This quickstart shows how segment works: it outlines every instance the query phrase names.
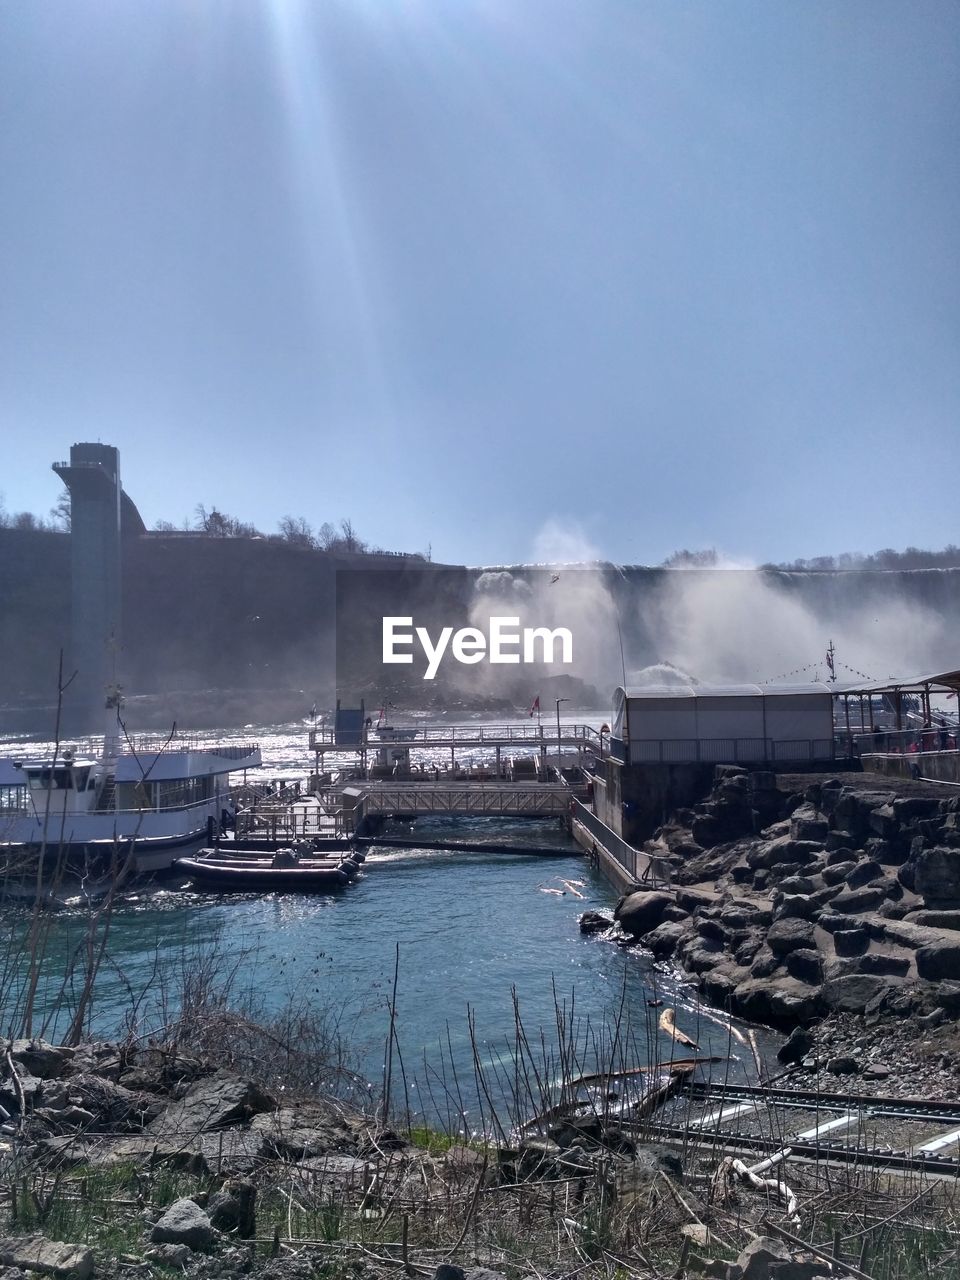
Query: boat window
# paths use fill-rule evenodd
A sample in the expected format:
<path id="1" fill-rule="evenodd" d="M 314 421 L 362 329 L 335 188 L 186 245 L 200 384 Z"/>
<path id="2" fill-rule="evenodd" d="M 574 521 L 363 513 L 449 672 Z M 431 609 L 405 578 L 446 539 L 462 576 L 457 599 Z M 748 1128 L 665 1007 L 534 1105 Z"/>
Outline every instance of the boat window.
<path id="1" fill-rule="evenodd" d="M 74 772 L 75 785 L 78 792 L 86 791 L 89 777 L 91 771 L 90 766 L 83 766 L 81 767 L 75 767 Z"/>
<path id="2" fill-rule="evenodd" d="M 67 767 L 58 767 L 56 768 L 45 768 L 27 771 L 28 783 L 32 790 L 68 790 L 72 788 L 71 770 Z"/>
<path id="3" fill-rule="evenodd" d="M 205 776 L 163 781 L 152 784 L 158 808 L 172 808 L 188 806 L 208 799 L 214 792 L 212 776 Z"/>
<path id="4" fill-rule="evenodd" d="M 28 789 L 26 785 L 18 785 L 12 786 L 2 785 L 0 789 L 0 814 L 6 814 L 26 811 L 28 807 Z"/>

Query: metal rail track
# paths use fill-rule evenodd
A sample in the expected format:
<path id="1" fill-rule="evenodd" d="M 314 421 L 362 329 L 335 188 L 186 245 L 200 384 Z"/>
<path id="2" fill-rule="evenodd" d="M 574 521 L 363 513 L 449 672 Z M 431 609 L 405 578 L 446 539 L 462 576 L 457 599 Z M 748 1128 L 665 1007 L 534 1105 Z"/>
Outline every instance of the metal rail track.
<path id="1" fill-rule="evenodd" d="M 955 1120 L 960 1128 L 960 1101 L 905 1098 L 852 1093 L 826 1093 L 814 1090 L 781 1089 L 763 1086 L 728 1085 L 694 1082 L 683 1092 L 694 1099 L 719 1104 L 727 1102 L 754 1101 L 780 1107 L 793 1107 L 808 1110 L 852 1110 L 869 1111 L 887 1118 L 900 1118 L 935 1123 Z"/>
<path id="2" fill-rule="evenodd" d="M 825 1093 L 812 1090 L 691 1082 L 681 1096 L 710 1107 L 710 1111 L 683 1124 L 644 1122 L 644 1132 L 672 1142 L 704 1144 L 768 1155 L 788 1146 L 795 1158 L 872 1167 L 892 1172 L 928 1172 L 960 1179 L 960 1102 L 847 1093 Z M 728 1123 L 741 1116 L 748 1120 L 766 1113 L 788 1113 L 792 1110 L 829 1116 L 836 1112 L 837 1119 L 824 1118 L 798 1135 L 790 1136 L 784 1124 L 782 1133 L 769 1136 L 741 1132 Z M 899 1143 L 865 1143 L 859 1132 L 854 1142 L 823 1136 L 830 1133 L 859 1127 L 864 1120 L 872 1123 L 885 1120 L 905 1122 L 928 1129 L 915 1145 Z"/>
<path id="3" fill-rule="evenodd" d="M 851 1147 L 835 1141 L 803 1142 L 789 1139 L 777 1140 L 753 1137 L 726 1130 L 694 1131 L 680 1126 L 647 1124 L 643 1126 L 645 1133 L 672 1141 L 698 1145 L 705 1144 L 771 1155 L 788 1145 L 793 1157 L 814 1161 L 853 1164 L 896 1172 L 910 1172 L 925 1171 L 960 1178 L 960 1158 L 933 1153 L 922 1153 L 863 1146 Z"/>

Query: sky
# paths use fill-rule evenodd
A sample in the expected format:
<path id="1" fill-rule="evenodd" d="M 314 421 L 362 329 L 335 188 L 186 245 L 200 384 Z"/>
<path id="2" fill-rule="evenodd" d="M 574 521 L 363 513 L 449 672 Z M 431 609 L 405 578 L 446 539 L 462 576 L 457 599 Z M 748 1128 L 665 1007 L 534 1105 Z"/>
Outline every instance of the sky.
<path id="1" fill-rule="evenodd" d="M 784 560 L 827 553 L 955 542 L 959 454 L 960 9 L 953 0 L 724 0 L 163 0 L 0 0 L 0 487 L 7 509 L 48 512 L 61 488 L 49 465 L 82 439 L 118 445 L 125 485 L 148 523 L 190 521 L 199 502 L 273 532 L 287 513 L 317 524 L 347 516 L 369 542 L 473 564 L 540 558 L 553 545 L 621 562 L 657 563 L 678 548 L 716 547 L 741 560 Z"/>

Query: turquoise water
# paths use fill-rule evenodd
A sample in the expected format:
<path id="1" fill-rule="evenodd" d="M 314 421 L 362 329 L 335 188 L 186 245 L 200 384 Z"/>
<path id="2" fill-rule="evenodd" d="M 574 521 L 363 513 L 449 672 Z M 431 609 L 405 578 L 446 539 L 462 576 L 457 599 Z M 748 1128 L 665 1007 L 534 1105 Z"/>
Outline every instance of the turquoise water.
<path id="1" fill-rule="evenodd" d="M 472 1082 L 475 1066 L 467 1013 L 473 1018 L 477 1054 L 485 1070 L 508 1072 L 515 1030 L 512 994 L 515 989 L 528 1039 L 556 1044 L 556 1003 L 571 1013 L 585 1039 L 619 1018 L 636 1063 L 688 1054 L 657 1030 L 660 1011 L 647 1003 L 656 998 L 676 1007 L 678 1024 L 710 1052 L 734 1054 L 733 1077 L 753 1078 L 750 1050 L 730 1039 L 724 1017 L 715 1022 L 699 1004 L 694 987 L 638 949 L 622 950 L 606 939 L 581 935 L 577 921 L 585 909 L 612 909 L 616 893 L 583 859 L 387 848 L 371 850 L 361 876 L 342 893 L 329 896 L 282 895 L 211 897 L 156 886 L 114 912 L 106 958 L 98 982 L 92 1030 L 109 1037 L 126 1023 L 141 1032 L 174 1015 L 180 975 L 215 965 L 221 977 L 233 972 L 233 991 L 253 990 L 267 1009 L 279 1009 L 292 994 L 335 1018 L 363 1073 L 376 1084 L 381 1080 L 398 943 L 397 1033 L 415 1109 L 430 1076 L 453 1069 L 461 1081 Z M 566 840 L 554 821 L 529 824 L 491 819 L 435 819 L 395 828 L 398 835 L 540 842 L 554 846 Z M 78 910 L 56 918 L 44 979 L 45 1009 L 49 1014 L 68 956 L 82 939 L 87 917 Z"/>

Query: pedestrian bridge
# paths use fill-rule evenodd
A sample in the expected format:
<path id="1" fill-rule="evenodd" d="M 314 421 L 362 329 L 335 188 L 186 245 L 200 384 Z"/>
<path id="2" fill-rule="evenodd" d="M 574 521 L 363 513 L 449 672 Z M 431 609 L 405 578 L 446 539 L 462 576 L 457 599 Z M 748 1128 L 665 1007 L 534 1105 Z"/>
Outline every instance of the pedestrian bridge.
<path id="1" fill-rule="evenodd" d="M 568 817 L 573 799 L 586 797 L 586 788 L 557 784 L 498 782 L 433 783 L 416 781 L 412 782 L 361 784 L 345 787 L 341 793 L 345 827 L 348 811 L 353 813 L 353 829 L 357 831 L 366 819 L 377 817 L 416 817 L 432 815 L 510 817 Z"/>

